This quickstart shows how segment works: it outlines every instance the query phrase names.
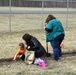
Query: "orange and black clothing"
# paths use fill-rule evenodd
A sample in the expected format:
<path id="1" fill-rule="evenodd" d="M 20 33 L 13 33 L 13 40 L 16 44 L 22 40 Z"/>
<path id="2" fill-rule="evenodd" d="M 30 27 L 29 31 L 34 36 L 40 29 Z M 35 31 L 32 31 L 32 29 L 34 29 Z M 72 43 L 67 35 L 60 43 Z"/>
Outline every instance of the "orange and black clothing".
<path id="1" fill-rule="evenodd" d="M 21 49 L 18 49 L 17 53 L 16 51 L 16 56 L 21 55 L 23 56 L 19 57 L 24 61 L 25 58 L 25 54 L 24 53 L 26 49 L 26 47 L 25 47 Z"/>
<path id="2" fill-rule="evenodd" d="M 24 53 L 26 49 L 26 47 L 25 47 L 21 49 L 18 49 L 17 53 L 16 51 L 16 55 L 19 55 L 24 54 Z"/>

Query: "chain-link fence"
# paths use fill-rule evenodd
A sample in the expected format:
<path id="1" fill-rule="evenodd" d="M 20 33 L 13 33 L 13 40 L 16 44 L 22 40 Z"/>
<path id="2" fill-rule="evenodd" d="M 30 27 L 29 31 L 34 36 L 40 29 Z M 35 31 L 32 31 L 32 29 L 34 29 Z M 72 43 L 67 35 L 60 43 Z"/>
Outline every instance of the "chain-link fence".
<path id="1" fill-rule="evenodd" d="M 19 31 L 30 30 L 37 29 L 41 29 L 43 28 L 45 24 L 45 20 L 48 14 L 52 14 L 62 22 L 64 27 L 76 27 L 76 23 L 75 18 L 76 20 L 76 1 L 74 0 L 22 0 L 22 3 L 21 0 L 0 0 L 1 1 L 0 4 L 0 30 L 1 32 L 6 31 Z M 3 5 L 1 5 L 1 2 L 4 1 Z M 4 2 L 7 1 L 6 3 Z"/>

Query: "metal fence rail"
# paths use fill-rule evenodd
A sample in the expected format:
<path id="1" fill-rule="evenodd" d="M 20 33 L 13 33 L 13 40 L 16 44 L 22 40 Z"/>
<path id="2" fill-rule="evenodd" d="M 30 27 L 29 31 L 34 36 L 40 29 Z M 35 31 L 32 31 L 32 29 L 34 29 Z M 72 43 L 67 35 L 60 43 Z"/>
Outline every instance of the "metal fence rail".
<path id="1" fill-rule="evenodd" d="M 8 13 L 15 14 L 42 14 L 42 11 L 32 11 L 28 10 L 30 11 L 22 10 L 10 10 L 12 11 L 6 10 L 2 10 L 4 11 L 0 10 L 0 14 L 10 14 Z M 43 14 L 68 14 L 66 13 L 71 14 L 76 14 L 76 11 L 43 11 Z"/>

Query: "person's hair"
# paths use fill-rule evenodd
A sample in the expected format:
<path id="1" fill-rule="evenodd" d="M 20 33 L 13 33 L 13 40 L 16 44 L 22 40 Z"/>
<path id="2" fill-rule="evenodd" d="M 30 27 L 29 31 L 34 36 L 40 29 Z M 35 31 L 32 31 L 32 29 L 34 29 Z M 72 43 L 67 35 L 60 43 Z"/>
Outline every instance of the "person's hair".
<path id="1" fill-rule="evenodd" d="M 24 46 L 24 43 L 19 43 L 19 47 L 20 45 L 23 49 Z"/>
<path id="2" fill-rule="evenodd" d="M 28 46 L 30 43 L 31 38 L 33 38 L 33 36 L 27 33 L 25 34 L 24 34 L 22 38 L 26 43 Z"/>
<path id="3" fill-rule="evenodd" d="M 48 15 L 48 16 L 45 21 L 45 23 L 48 23 L 50 20 L 55 19 L 57 18 L 52 15 Z"/>

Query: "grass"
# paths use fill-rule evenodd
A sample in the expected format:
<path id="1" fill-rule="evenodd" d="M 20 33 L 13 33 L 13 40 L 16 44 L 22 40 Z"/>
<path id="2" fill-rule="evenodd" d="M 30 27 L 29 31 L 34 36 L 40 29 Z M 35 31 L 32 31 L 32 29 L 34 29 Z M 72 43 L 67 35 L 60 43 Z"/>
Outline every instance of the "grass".
<path id="1" fill-rule="evenodd" d="M 45 58 L 47 61 L 48 66 L 44 68 L 41 67 L 36 65 L 27 65 L 23 62 L 22 61 L 6 62 L 6 61 L 1 63 L 0 61 L 0 75 L 12 75 L 10 74 L 15 75 L 76 75 L 76 56 L 72 54 L 73 55 L 70 55 L 66 54 L 68 55 L 63 55 L 63 58 L 57 62 L 51 59 L 53 59 L 53 55 L 52 57 L 47 57 L 49 58 L 45 57 Z M 25 41 L 22 40 L 22 36 L 26 33 L 28 33 L 36 37 L 41 42 L 44 47 L 46 47 L 45 44 L 45 31 L 43 30 L 26 30 L 24 31 L 18 32 L 14 32 L 8 33 L 10 32 L 2 33 L 0 35 L 0 49 L 1 47 L 0 54 L 0 59 L 4 59 L 5 57 L 5 59 L 13 57 L 16 52 L 18 48 L 18 43 L 23 42 Z M 62 49 L 63 52 L 69 52 L 69 53 L 74 50 L 75 52 L 76 50 L 76 44 L 75 40 L 76 41 L 75 37 L 76 35 L 75 28 L 68 28 L 70 29 L 65 29 L 65 33 L 66 33 L 65 39 L 64 41 L 65 45 Z M 49 52 L 53 53 L 50 44 L 49 45 Z"/>
<path id="2" fill-rule="evenodd" d="M 44 18 L 42 21 L 42 14 L 12 14 L 11 17 L 11 26 L 9 23 L 9 14 L 0 14 L 0 28 L 1 26 L 0 32 L 2 32 L 7 31 L 5 32 L 9 31 L 10 26 L 11 27 L 11 31 L 20 31 L 34 29 L 42 29 L 44 24 L 42 26 L 42 22 L 45 22 L 45 20 L 48 14 L 44 14 L 43 16 Z M 66 22 L 67 20 L 67 15 L 65 14 L 54 14 L 57 19 L 58 17 L 58 19 L 62 21 L 60 22 L 62 22 L 64 27 L 75 27 L 76 25 L 76 20 L 75 22 L 76 16 L 76 14 L 68 14 L 68 23 Z M 34 10 L 35 11 L 42 10 L 42 8 L 37 8 L 23 7 L 13 7 L 10 9 L 15 10 L 24 10 L 28 11 L 29 10 Z M 44 8 L 45 11 L 65 11 L 68 9 L 64 8 Z M 3 10 L 9 10 L 9 7 L 0 7 L 1 12 Z M 72 8 L 69 8 L 69 11 L 76 11 L 76 9 Z"/>
<path id="3" fill-rule="evenodd" d="M 18 31 L 29 30 L 38 29 L 42 29 L 45 24 L 45 22 L 42 26 L 42 15 L 40 14 L 12 14 L 11 17 L 11 24 L 9 27 L 9 17 L 8 16 L 10 15 L 6 14 L 2 15 L 4 14 L 0 14 L 0 27 L 1 27 L 0 31 L 2 32 L 7 31 L 5 32 L 9 31 L 10 26 L 11 27 L 11 31 Z M 61 20 L 62 23 L 64 27 L 76 27 L 76 23 L 75 18 L 76 20 L 76 14 L 72 14 L 68 15 L 69 19 L 68 17 L 68 25 L 66 25 L 66 14 L 61 15 L 63 14 L 53 14 L 60 20 Z M 45 13 L 44 18 L 43 22 L 44 22 L 48 14 L 46 14 Z M 4 20 L 3 21 L 3 19 L 4 19 Z"/>
<path id="4" fill-rule="evenodd" d="M 11 7 L 12 10 L 36 10 L 34 11 L 42 10 L 41 6 L 40 8 L 38 7 Z M 53 8 L 49 7 L 50 8 L 44 8 L 45 11 L 56 11 L 54 10 L 58 11 L 61 10 L 62 11 L 66 11 L 67 9 L 68 8 L 58 8 L 60 7 L 56 8 L 57 7 Z M 0 7 L 0 10 L 9 10 L 9 7 Z M 75 8 L 69 8 L 69 10 L 73 11 L 76 10 Z"/>
<path id="5" fill-rule="evenodd" d="M 66 29 L 66 14 L 53 14 L 59 19 L 60 19 L 63 24 L 64 30 L 65 28 L 65 32 L 64 47 L 62 48 L 62 52 L 66 53 L 68 52 L 70 53 L 62 56 L 64 57 L 60 60 L 56 62 L 57 61 L 51 60 L 53 59 L 53 55 L 52 56 L 47 58 L 46 56 L 45 58 L 47 61 L 48 66 L 44 68 L 41 67 L 37 65 L 26 65 L 24 62 L 20 61 L 12 61 L 14 62 L 9 61 L 5 61 L 1 62 L 1 60 L 10 58 L 14 56 L 18 48 L 18 44 L 21 42 L 25 42 L 22 40 L 22 36 L 26 33 L 28 33 L 36 37 L 41 43 L 44 47 L 45 49 L 46 47 L 45 36 L 45 32 L 42 28 L 42 23 L 41 18 L 42 20 L 42 15 L 40 14 L 12 14 L 12 19 L 11 17 L 12 23 L 11 21 L 12 25 L 11 26 L 12 32 L 8 32 L 9 30 L 9 21 L 8 23 L 9 19 L 8 17 L 9 15 L 7 14 L 0 14 L 0 75 L 76 75 L 76 55 L 74 54 L 70 54 L 73 50 L 73 52 L 75 51 L 76 53 L 76 38 L 75 40 L 76 32 L 76 23 L 75 18 L 76 20 L 76 14 L 69 14 L 68 17 L 69 15 L 68 22 L 68 26 Z M 50 43 L 48 44 L 49 46 L 48 45 L 49 49 L 49 52 L 53 54 L 53 53 L 52 49 L 50 45 Z M 0 10 L 7 10 L 7 7 L 2 9 L 0 6 Z M 16 9 L 19 10 L 23 10 L 26 8 L 19 8 L 21 9 Z M 44 21 L 47 16 L 46 15 L 48 14 L 44 15 Z M 15 8 L 12 9 L 15 10 Z M 40 10 L 42 9 L 37 9 Z M 48 10 L 47 8 L 46 10 Z"/>

